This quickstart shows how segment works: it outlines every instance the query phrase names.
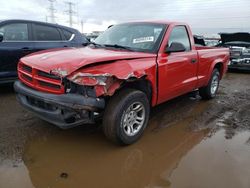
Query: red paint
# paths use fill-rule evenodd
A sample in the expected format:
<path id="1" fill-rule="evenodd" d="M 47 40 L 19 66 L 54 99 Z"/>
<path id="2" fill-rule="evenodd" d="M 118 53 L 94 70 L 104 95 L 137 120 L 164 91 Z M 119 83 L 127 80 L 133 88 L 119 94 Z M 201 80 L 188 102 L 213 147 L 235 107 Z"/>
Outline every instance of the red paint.
<path id="1" fill-rule="evenodd" d="M 62 84 L 62 83 L 61 79 L 52 79 L 38 74 L 38 69 L 33 68 L 27 65 L 26 67 L 29 67 L 31 71 L 27 71 L 27 69 L 24 69 L 24 64 L 21 62 L 19 62 L 18 67 L 18 76 L 21 81 L 27 85 L 40 91 L 47 92 L 55 94 L 60 94 L 64 93 L 64 87 Z M 46 85 L 43 84 L 46 83 Z"/>
<path id="2" fill-rule="evenodd" d="M 121 80 L 112 80 L 114 81 L 110 81 L 107 85 L 108 86 L 98 85 L 95 86 L 96 96 L 99 97 L 103 95 L 106 96 L 112 96 L 115 92 L 120 86 L 122 82 Z"/>
<path id="3" fill-rule="evenodd" d="M 196 47 L 189 26 L 184 23 L 170 22 L 162 22 L 158 21 L 154 23 L 168 24 L 168 28 L 163 40 L 160 48 L 157 54 L 144 53 L 92 48 L 88 47 L 51 50 L 36 53 L 28 56 L 21 59 L 19 66 L 19 76 L 20 80 L 31 87 L 41 91 L 58 94 L 63 93 L 63 88 L 61 81 L 42 78 L 47 82 L 61 86 L 58 90 L 42 86 L 37 84 L 37 80 L 42 79 L 36 74 L 36 70 L 40 70 L 47 73 L 53 72 L 61 77 L 65 77 L 71 81 L 75 81 L 76 75 L 89 75 L 90 77 L 79 78 L 79 84 L 94 86 L 97 96 L 100 97 L 103 95 L 113 95 L 123 82 L 133 79 L 143 78 L 148 80 L 152 88 L 152 106 L 163 102 L 175 97 L 191 91 L 197 88 L 204 86 L 208 83 L 212 71 L 217 63 L 223 63 L 222 76 L 227 69 L 227 64 L 229 60 L 229 50 L 224 48 L 219 49 L 206 47 Z M 167 54 L 163 52 L 168 43 L 168 39 L 173 28 L 178 25 L 185 25 L 189 34 L 192 50 L 188 52 L 182 52 Z M 32 75 L 28 75 L 35 79 L 31 82 L 24 79 L 22 75 L 27 73 L 23 72 L 20 68 L 23 64 L 27 65 L 32 68 Z M 97 76 L 107 76 L 108 78 L 105 85 L 101 85 Z M 191 59 L 196 59 L 196 63 L 191 63 Z"/>
<path id="4" fill-rule="evenodd" d="M 113 61 L 125 59 L 130 59 L 146 57 L 154 57 L 155 55 L 153 54 L 137 52 L 132 52 L 113 50 L 104 49 L 100 49 L 88 47 L 83 47 L 81 48 L 75 48 L 57 49 L 38 52 L 32 55 L 27 56 L 21 59 L 22 62 L 30 66 L 39 70 L 42 70 L 48 73 L 53 70 L 59 69 L 67 71 L 67 75 L 68 75 L 80 68 L 94 63 L 108 61 Z"/>

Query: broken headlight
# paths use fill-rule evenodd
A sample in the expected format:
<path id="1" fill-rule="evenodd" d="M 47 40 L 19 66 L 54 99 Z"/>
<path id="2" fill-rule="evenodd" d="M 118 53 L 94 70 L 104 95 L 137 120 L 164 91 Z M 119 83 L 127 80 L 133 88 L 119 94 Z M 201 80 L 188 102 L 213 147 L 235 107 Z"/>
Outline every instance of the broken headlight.
<path id="1" fill-rule="evenodd" d="M 93 86 L 88 86 L 80 85 L 72 82 L 68 80 L 64 82 L 65 88 L 65 93 L 78 94 L 89 97 L 96 97 L 95 91 Z"/>
<path id="2" fill-rule="evenodd" d="M 86 73 L 78 73 L 74 75 L 69 77 L 68 79 L 73 82 L 77 84 L 88 86 L 93 86 L 100 85 L 105 86 L 106 84 L 107 79 L 109 75 L 103 74 L 105 75 L 97 75 Z"/>

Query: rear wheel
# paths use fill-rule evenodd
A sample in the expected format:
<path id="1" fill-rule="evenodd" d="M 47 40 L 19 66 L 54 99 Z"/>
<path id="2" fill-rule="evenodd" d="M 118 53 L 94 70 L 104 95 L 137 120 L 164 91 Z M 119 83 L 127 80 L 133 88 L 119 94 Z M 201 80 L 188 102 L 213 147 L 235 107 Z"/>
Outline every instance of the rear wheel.
<path id="1" fill-rule="evenodd" d="M 125 145 L 131 144 L 137 141 L 141 136 L 148 122 L 150 105 L 146 94 L 140 91 L 132 89 L 126 89 L 114 95 L 110 100 L 105 110 L 103 120 L 103 131 L 107 138 L 117 143 Z"/>
<path id="2" fill-rule="evenodd" d="M 209 82 L 207 86 L 200 88 L 199 91 L 200 96 L 204 99 L 211 99 L 215 97 L 217 93 L 219 87 L 220 79 L 220 73 L 218 69 L 214 69 L 211 77 Z"/>

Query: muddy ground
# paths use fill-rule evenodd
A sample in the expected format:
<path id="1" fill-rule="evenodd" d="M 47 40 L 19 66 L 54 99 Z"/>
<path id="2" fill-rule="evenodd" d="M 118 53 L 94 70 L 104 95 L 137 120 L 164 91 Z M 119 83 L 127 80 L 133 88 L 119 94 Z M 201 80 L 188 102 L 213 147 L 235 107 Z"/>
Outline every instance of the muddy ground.
<path id="1" fill-rule="evenodd" d="M 150 118 L 149 124 L 143 137 L 136 144 L 126 147 L 117 147 L 105 139 L 98 125 L 79 127 L 69 130 L 61 130 L 35 117 L 30 113 L 20 107 L 16 100 L 12 87 L 7 85 L 0 87 L 0 187 L 106 187 L 246 187 L 250 187 L 250 102 L 250 73 L 233 72 L 226 75 L 221 83 L 220 89 L 216 99 L 209 101 L 202 101 L 196 93 L 183 96 L 163 104 L 153 109 Z"/>

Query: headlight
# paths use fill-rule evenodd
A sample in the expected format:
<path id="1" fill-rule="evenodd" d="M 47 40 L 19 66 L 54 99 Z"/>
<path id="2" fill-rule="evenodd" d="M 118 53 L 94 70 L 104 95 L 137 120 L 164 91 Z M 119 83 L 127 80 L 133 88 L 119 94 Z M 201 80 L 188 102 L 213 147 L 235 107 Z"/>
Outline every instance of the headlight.
<path id="1" fill-rule="evenodd" d="M 89 86 L 81 85 L 74 83 L 68 80 L 65 80 L 65 92 L 68 93 L 80 94 L 86 96 L 92 97 L 96 97 L 95 91 L 93 86 Z"/>
<path id="2" fill-rule="evenodd" d="M 105 86 L 106 84 L 107 78 L 108 80 L 109 75 L 105 74 L 101 75 L 97 75 L 86 73 L 76 73 L 75 75 L 68 77 L 69 80 L 75 83 L 80 85 L 93 86 L 100 85 Z"/>
<path id="3" fill-rule="evenodd" d="M 106 73 L 102 74 L 95 74 L 78 72 L 74 74 L 71 74 L 73 75 L 67 77 L 68 80 L 77 85 L 92 88 L 94 88 L 95 93 L 96 97 L 105 96 L 112 96 L 118 88 L 120 88 L 121 85 L 123 81 L 119 79 L 116 78 L 110 74 Z"/>

